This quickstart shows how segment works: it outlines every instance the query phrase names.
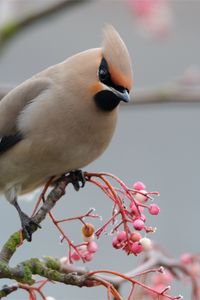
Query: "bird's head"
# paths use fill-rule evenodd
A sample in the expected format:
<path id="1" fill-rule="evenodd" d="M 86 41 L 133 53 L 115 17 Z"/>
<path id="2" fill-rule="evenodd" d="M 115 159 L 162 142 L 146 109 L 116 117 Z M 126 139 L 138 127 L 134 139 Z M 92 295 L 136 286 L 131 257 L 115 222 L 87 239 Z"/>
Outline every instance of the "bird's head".
<path id="1" fill-rule="evenodd" d="M 133 76 L 130 57 L 126 46 L 117 31 L 111 25 L 107 25 L 104 30 L 103 35 L 103 40 L 102 47 L 100 53 L 100 63 L 98 67 L 97 76 L 96 88 L 94 98 L 97 106 L 101 109 L 105 111 L 111 111 L 116 108 L 121 101 L 125 102 L 129 102 L 130 99 L 129 94 L 132 87 Z"/>

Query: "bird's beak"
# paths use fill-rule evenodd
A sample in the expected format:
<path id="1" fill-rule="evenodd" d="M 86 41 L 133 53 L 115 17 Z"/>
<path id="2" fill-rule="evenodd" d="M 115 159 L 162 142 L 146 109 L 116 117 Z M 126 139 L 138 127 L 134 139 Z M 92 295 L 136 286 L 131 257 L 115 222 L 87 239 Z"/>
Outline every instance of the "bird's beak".
<path id="1" fill-rule="evenodd" d="M 126 103 L 130 102 L 130 96 L 127 90 L 125 89 L 121 91 L 119 91 L 115 89 L 112 90 L 114 94 L 118 97 L 120 101 L 122 101 Z"/>

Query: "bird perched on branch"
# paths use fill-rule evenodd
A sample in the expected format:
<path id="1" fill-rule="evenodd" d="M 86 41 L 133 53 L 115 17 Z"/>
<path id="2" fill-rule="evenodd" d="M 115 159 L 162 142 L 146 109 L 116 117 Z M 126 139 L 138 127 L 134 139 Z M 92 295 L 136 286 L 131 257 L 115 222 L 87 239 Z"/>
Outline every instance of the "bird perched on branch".
<path id="1" fill-rule="evenodd" d="M 24 236 L 29 241 L 31 240 L 33 220 L 22 211 L 17 201 L 17 196 L 31 191 L 42 185 L 52 176 L 59 176 L 65 173 L 77 170 L 87 165 L 100 156 L 107 147 L 112 137 L 116 124 L 119 101 L 129 102 L 129 95 L 132 85 L 132 71 L 130 58 L 127 48 L 113 26 L 109 25 L 104 28 L 102 47 L 92 49 L 79 53 L 56 65 L 50 67 L 22 83 L 7 94 L 0 102 L 0 192 L 4 194 L 8 201 L 16 207 L 20 217 Z"/>

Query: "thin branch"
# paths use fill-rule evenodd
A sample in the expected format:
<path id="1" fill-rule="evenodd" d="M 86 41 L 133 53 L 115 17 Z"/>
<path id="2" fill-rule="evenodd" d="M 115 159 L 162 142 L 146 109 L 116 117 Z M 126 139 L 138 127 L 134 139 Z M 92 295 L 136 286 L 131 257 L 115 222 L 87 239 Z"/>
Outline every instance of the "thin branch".
<path id="1" fill-rule="evenodd" d="M 32 275 L 39 275 L 51 281 L 59 282 L 68 285 L 74 285 L 80 287 L 84 286 L 89 287 L 94 287 L 102 283 L 102 281 L 107 282 L 111 286 L 116 286 L 118 287 L 129 278 L 130 279 L 139 276 L 146 271 L 159 266 L 162 265 L 166 267 L 166 269 L 177 269 L 181 272 L 191 277 L 191 275 L 185 266 L 181 264 L 179 260 L 168 258 L 164 254 L 157 250 L 153 250 L 149 252 L 149 257 L 146 262 L 142 264 L 139 268 L 137 268 L 132 271 L 125 274 L 122 274 L 112 271 L 103 270 L 102 273 L 106 272 L 108 273 L 117 274 L 112 276 L 101 274 L 95 275 L 91 275 L 94 274 L 101 273 L 101 270 L 89 272 L 83 269 L 78 270 L 78 268 L 73 266 L 69 264 L 65 264 L 65 267 L 63 267 L 63 263 L 59 260 L 51 257 L 45 257 L 42 259 L 32 258 L 20 263 L 16 267 L 12 268 L 5 264 L 0 263 L 0 278 L 5 278 L 14 279 L 22 283 L 26 283 L 30 285 L 34 284 L 34 279 L 33 281 Z M 8 294 L 4 292 L 12 292 L 12 290 L 3 288 L 0 292 L 1 297 Z M 193 277 L 193 288 L 197 289 L 198 287 Z M 134 281 L 138 283 L 142 285 L 139 281 Z"/>
<path id="2" fill-rule="evenodd" d="M 189 87 L 177 84 L 173 84 L 175 85 L 164 86 L 160 88 L 148 89 L 143 88 L 145 89 L 136 90 L 131 96 L 131 101 L 128 105 L 144 105 L 161 104 L 168 103 L 172 104 L 177 103 L 186 103 L 191 104 L 200 102 L 200 87 Z M 0 100 L 10 91 L 14 88 L 14 86 L 8 85 L 0 85 Z M 123 107 L 127 107 L 127 103 L 121 106 Z"/>
<path id="3" fill-rule="evenodd" d="M 39 21 L 51 16 L 58 12 L 63 10 L 64 9 L 68 9 L 81 4 L 89 0 L 63 0 L 61 1 L 55 1 L 55 3 L 50 5 L 46 8 L 28 15 L 23 18 L 19 20 L 15 19 L 9 22 L 1 28 L 0 29 L 0 48 L 1 48 L 10 40 L 14 37 L 20 32 L 25 29 Z"/>
<path id="4" fill-rule="evenodd" d="M 9 285 L 4 285 L 0 291 L 0 299 L 7 296 L 13 292 L 14 292 L 18 289 L 18 285 L 16 284 L 15 284 L 8 286 Z"/>
<path id="5" fill-rule="evenodd" d="M 136 105 L 149 104 L 175 103 L 199 103 L 200 101 L 200 86 L 186 86 L 176 83 L 178 84 L 173 84 L 165 86 L 159 88 L 149 89 L 144 89 L 138 90 L 133 94 L 131 103 L 130 104 Z"/>
<path id="6" fill-rule="evenodd" d="M 48 195 L 46 200 L 35 215 L 34 214 L 33 221 L 38 224 L 39 224 L 44 220 L 46 216 L 55 205 L 58 200 L 65 194 L 65 189 L 67 185 L 71 182 L 70 175 L 66 176 L 63 176 L 58 180 L 56 185 L 52 191 Z M 21 233 L 22 232 L 18 231 L 11 235 L 7 242 L 4 245 L 0 253 L 0 262 L 5 262 L 7 265 L 15 252 L 18 246 L 20 245 L 24 238 Z M 33 229 L 35 232 L 37 229 L 36 225 Z"/>
<path id="7" fill-rule="evenodd" d="M 110 292 L 116 299 L 120 300 L 122 298 L 117 291 L 117 288 L 126 281 L 141 286 L 147 290 L 159 295 L 164 295 L 170 299 L 180 299 L 180 296 L 174 297 L 166 294 L 167 289 L 159 292 L 137 280 L 134 278 L 147 273 L 159 271 L 161 265 L 169 269 L 171 273 L 176 275 L 177 270 L 191 279 L 193 295 L 194 300 L 199 300 L 199 291 L 197 279 L 190 269 L 178 259 L 169 258 L 162 252 L 158 249 L 155 248 L 146 253 L 146 260 L 137 268 L 125 274 L 113 271 L 105 270 L 98 270 L 89 272 L 83 268 L 75 267 L 69 263 L 69 259 L 58 259 L 50 257 L 44 257 L 43 259 L 33 258 L 22 262 L 14 267 L 10 267 L 9 263 L 17 248 L 23 240 L 23 235 L 16 231 L 8 240 L 4 245 L 0 253 L 0 278 L 15 279 L 18 283 L 18 288 L 22 282 L 21 288 L 28 289 L 29 295 L 34 294 L 34 287 L 31 286 L 35 283 L 32 275 L 39 275 L 50 281 L 60 282 L 69 285 L 92 287 L 102 285 L 107 288 L 109 299 L 110 297 Z M 73 183 L 73 179 L 74 177 L 70 175 L 64 175 L 58 179 L 55 186 L 48 195 L 45 201 L 34 215 L 33 218 L 36 223 L 41 223 L 56 203 L 65 193 L 66 186 L 71 182 Z M 0 298 L 6 296 L 15 290 L 15 286 L 3 287 L 0 291 Z M 95 173 L 85 173 L 88 182 Z M 48 183 L 49 184 L 56 179 L 52 178 Z M 124 183 L 119 180 L 121 179 L 116 179 L 122 184 Z M 46 190 L 47 186 L 46 184 L 44 191 Z"/>

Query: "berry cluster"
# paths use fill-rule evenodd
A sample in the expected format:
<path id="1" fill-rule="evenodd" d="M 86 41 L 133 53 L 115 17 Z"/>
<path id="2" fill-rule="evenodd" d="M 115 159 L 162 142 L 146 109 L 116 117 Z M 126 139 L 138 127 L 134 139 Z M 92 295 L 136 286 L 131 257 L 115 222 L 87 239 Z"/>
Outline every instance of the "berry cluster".
<path id="1" fill-rule="evenodd" d="M 93 213 L 95 209 L 90 209 L 87 213 L 80 216 L 58 220 L 55 219 L 51 212 L 49 214 L 53 222 L 60 232 L 61 234 L 61 242 L 66 241 L 69 246 L 69 254 L 68 258 L 70 263 L 81 260 L 87 262 L 92 260 L 98 248 L 96 242 L 94 241 L 94 237 L 99 238 L 103 232 L 107 231 L 107 228 L 110 224 L 112 227 L 111 234 L 116 234 L 112 241 L 113 248 L 122 250 L 129 254 L 137 255 L 142 252 L 150 250 L 152 246 L 152 241 L 145 235 L 149 233 L 155 232 L 156 228 L 146 225 L 146 217 L 145 212 L 147 212 L 151 215 L 159 215 L 160 209 L 156 204 L 152 202 L 149 205 L 148 201 L 153 201 L 153 196 L 158 196 L 158 192 L 148 192 L 144 184 L 139 181 L 134 183 L 134 185 L 130 188 L 122 181 L 117 177 L 108 173 L 85 173 L 86 180 L 100 188 L 112 202 L 113 206 L 111 209 L 111 218 L 107 221 L 95 232 L 94 226 L 89 223 L 85 223 L 85 218 L 102 218 L 98 215 Z M 82 231 L 83 242 L 77 245 L 76 246 L 60 227 L 60 223 L 78 220 L 83 224 Z"/>
<path id="2" fill-rule="evenodd" d="M 82 234 L 84 243 L 81 244 L 77 246 L 76 247 L 72 252 L 70 256 L 70 260 L 73 262 L 74 261 L 78 261 L 81 259 L 86 262 L 88 262 L 92 260 L 94 256 L 98 249 L 98 245 L 97 244 L 94 240 L 94 227 L 93 225 L 88 223 L 89 224 L 85 224 L 82 228 Z"/>
<path id="3" fill-rule="evenodd" d="M 131 194 L 132 198 L 129 205 L 129 210 L 124 205 L 124 212 L 125 216 L 124 220 L 125 230 L 118 231 L 116 236 L 112 239 L 112 246 L 116 249 L 122 249 L 128 254 L 133 253 L 131 254 L 137 255 L 143 251 L 147 251 L 151 249 L 152 243 L 150 239 L 146 237 L 142 237 L 141 232 L 145 230 L 145 234 L 150 232 L 154 232 L 156 228 L 149 227 L 145 225 L 146 219 L 144 212 L 146 207 L 150 215 L 159 215 L 160 209 L 156 204 L 152 203 L 148 206 L 147 203 L 150 198 L 150 193 L 145 190 L 145 185 L 141 182 L 136 182 L 133 186 L 133 190 L 128 190 Z"/>

